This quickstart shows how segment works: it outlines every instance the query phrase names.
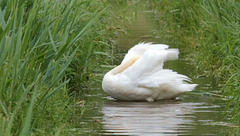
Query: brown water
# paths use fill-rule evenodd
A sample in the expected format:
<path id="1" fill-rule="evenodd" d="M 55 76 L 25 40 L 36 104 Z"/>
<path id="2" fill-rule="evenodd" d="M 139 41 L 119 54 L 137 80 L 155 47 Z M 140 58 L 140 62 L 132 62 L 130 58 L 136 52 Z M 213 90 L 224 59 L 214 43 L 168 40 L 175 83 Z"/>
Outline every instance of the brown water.
<path id="1" fill-rule="evenodd" d="M 219 83 L 216 83 L 212 77 L 198 76 L 193 67 L 186 59 L 184 52 L 178 61 L 167 62 L 165 67 L 186 75 L 193 78 L 193 82 L 199 84 L 195 91 L 181 95 L 177 100 L 150 102 L 119 102 L 106 95 L 101 88 L 101 83 L 93 83 L 94 87 L 88 90 L 83 97 L 85 101 L 84 108 L 81 108 L 80 115 L 82 116 L 75 118 L 78 123 L 73 131 L 78 133 L 80 135 L 127 135 L 150 136 L 164 136 L 187 135 L 215 135 L 217 136 L 233 134 L 235 130 L 234 126 L 229 122 L 228 118 L 224 116 L 226 103 L 223 99 L 214 95 L 211 95 L 212 93 L 217 94 L 219 89 Z M 168 35 L 164 28 L 162 28 L 157 13 L 150 10 L 141 10 L 143 9 L 135 11 L 137 19 L 128 27 L 128 31 L 126 35 L 120 35 L 118 41 L 117 39 L 118 47 L 122 49 L 116 52 L 116 56 L 120 59 L 114 63 L 119 64 L 124 55 L 128 49 L 137 43 L 143 41 L 168 44 L 172 47 L 180 48 L 180 53 L 184 47 L 175 39 L 171 39 L 172 35 Z"/>

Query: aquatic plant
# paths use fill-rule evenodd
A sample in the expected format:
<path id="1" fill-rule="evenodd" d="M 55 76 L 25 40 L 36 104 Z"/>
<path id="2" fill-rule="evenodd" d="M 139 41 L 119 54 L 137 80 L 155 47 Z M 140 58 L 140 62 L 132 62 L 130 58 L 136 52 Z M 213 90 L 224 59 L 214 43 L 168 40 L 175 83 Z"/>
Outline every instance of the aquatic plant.
<path id="1" fill-rule="evenodd" d="M 107 7 L 105 3 L 100 1 L 92 1 L 88 0 L 82 1 L 73 0 L 67 1 L 46 1 L 37 0 L 33 1 L 29 0 L 25 1 L 19 0 L 1 0 L 0 4 L 0 93 L 0 135 L 30 135 L 35 134 L 42 135 L 46 134 L 50 135 L 57 134 L 65 130 L 70 126 L 67 125 L 73 109 L 70 107 L 74 105 L 74 100 L 70 99 L 67 91 L 70 79 L 68 75 L 73 75 L 74 70 L 69 68 L 70 65 L 74 66 L 80 62 L 86 61 L 80 65 L 84 67 L 77 72 L 82 74 L 87 73 L 85 69 L 88 67 L 89 57 L 94 54 L 105 54 L 103 52 L 111 47 L 105 47 L 112 37 L 110 37 L 111 31 L 101 25 L 104 22 L 108 22 L 108 18 L 104 17 L 110 14 L 105 14 Z M 79 60 L 76 60 L 76 56 L 81 56 Z M 97 39 L 90 39 L 97 35 Z M 98 57 L 97 62 L 102 57 Z M 89 27 L 94 25 L 98 27 Z M 95 47 L 96 43 L 99 47 Z"/>
<path id="2" fill-rule="evenodd" d="M 178 40 L 184 42 L 186 47 L 191 50 L 187 53 L 191 53 L 192 62 L 195 63 L 197 70 L 203 72 L 207 75 L 211 75 L 215 76 L 218 80 L 223 82 L 224 84 L 223 90 L 225 95 L 230 99 L 229 105 L 231 112 L 230 112 L 236 122 L 240 123 L 239 117 L 240 117 L 239 103 L 240 101 L 240 86 L 239 82 L 240 78 L 240 45 L 240 41 L 239 36 L 240 26 L 239 24 L 240 18 L 239 14 L 240 10 L 240 2 L 233 0 L 220 0 L 222 1 L 215 0 L 209 1 L 201 0 L 197 1 L 191 0 L 186 0 L 182 1 L 176 0 L 171 2 L 166 0 L 161 1 L 151 0 L 157 4 L 162 6 L 156 7 L 155 5 L 155 9 L 161 12 L 163 19 L 167 21 L 169 29 L 177 36 L 178 34 Z"/>

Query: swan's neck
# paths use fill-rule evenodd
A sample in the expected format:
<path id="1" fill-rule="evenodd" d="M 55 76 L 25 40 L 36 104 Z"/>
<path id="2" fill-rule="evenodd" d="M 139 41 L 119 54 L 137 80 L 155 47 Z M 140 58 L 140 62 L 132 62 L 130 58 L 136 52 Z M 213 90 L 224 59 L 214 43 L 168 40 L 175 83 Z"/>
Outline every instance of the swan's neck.
<path id="1" fill-rule="evenodd" d="M 121 64 L 112 70 L 111 73 L 114 75 L 118 74 L 122 72 L 135 63 L 140 57 L 141 56 L 137 56 L 135 57 L 134 57 L 125 62 L 126 63 Z"/>

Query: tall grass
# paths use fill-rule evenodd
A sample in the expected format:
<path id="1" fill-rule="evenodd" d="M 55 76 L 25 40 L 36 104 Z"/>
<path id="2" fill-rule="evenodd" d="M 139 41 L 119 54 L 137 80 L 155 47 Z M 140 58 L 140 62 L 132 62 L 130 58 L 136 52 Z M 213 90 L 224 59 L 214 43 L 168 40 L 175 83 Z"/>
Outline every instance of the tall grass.
<path id="1" fill-rule="evenodd" d="M 230 108 L 231 114 L 236 122 L 240 123 L 240 109 L 239 111 L 240 100 L 240 32 L 239 34 L 240 28 L 240 2 L 233 0 L 214 0 L 210 1 L 202 0 L 197 1 L 193 0 L 186 0 L 182 1 L 176 0 L 170 2 L 166 0 L 160 1 L 152 0 L 152 1 L 162 6 L 155 7 L 159 12 L 160 10 L 164 20 L 167 20 L 170 29 L 174 33 L 180 37 L 179 40 L 185 43 L 187 48 L 189 48 L 188 52 L 192 54 L 191 56 L 196 67 L 200 71 L 204 71 L 206 74 L 215 76 L 218 79 L 223 81 L 224 85 L 223 89 L 225 93 L 225 95 L 229 96 L 230 101 L 229 106 L 234 108 Z"/>
<path id="2" fill-rule="evenodd" d="M 100 35 L 96 41 L 92 42 L 90 34 L 85 32 L 92 32 L 104 31 L 106 28 L 101 28 L 91 27 L 97 24 L 97 19 L 100 18 L 103 22 L 107 20 L 103 15 L 106 11 L 106 7 L 103 2 L 86 0 L 82 1 L 72 0 L 61 1 L 37 0 L 33 1 L 29 0 L 24 1 L 20 0 L 2 0 L 0 3 L 0 108 L 0 135 L 8 136 L 13 135 L 42 135 L 46 134 L 51 135 L 55 133 L 60 134 L 59 130 L 65 126 L 66 120 L 70 118 L 71 110 L 69 104 L 73 104 L 67 94 L 67 86 L 70 80 L 69 75 L 69 71 L 74 72 L 73 70 L 69 70 L 69 65 L 76 65 L 79 61 L 82 66 L 78 72 L 83 74 L 88 65 L 88 60 L 93 53 L 92 50 L 98 50 L 93 47 L 100 44 L 98 43 L 103 43 L 101 47 L 102 52 L 108 48 L 103 45 L 108 45 L 105 35 L 104 43 Z M 81 58 L 74 58 L 80 54 Z"/>

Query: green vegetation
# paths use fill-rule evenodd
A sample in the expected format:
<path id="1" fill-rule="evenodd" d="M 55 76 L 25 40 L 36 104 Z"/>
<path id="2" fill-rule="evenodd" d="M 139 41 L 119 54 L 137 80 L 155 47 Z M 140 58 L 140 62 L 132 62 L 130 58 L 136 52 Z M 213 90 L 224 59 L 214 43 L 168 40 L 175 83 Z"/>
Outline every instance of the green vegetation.
<path id="1" fill-rule="evenodd" d="M 200 72 L 205 72 L 205 74 L 215 76 L 218 80 L 223 82 L 223 92 L 230 100 L 229 104 L 229 108 L 231 115 L 236 122 L 240 124 L 240 112 L 239 108 L 240 102 L 240 32 L 240 14 L 240 2 L 233 0 L 213 0 L 209 1 L 203 0 L 185 0 L 181 1 L 181 0 L 170 1 L 166 0 L 161 1 L 155 0 L 151 1 L 156 4 L 150 5 L 150 6 L 158 11 L 162 19 L 166 21 L 167 26 L 172 34 L 176 36 L 178 41 L 185 43 L 187 52 L 191 55 L 192 61 Z"/>
<path id="2" fill-rule="evenodd" d="M 85 0 L 81 1 L 75 0 L 57 1 L 43 0 L 1 0 L 0 3 L 0 108 L 0 135 L 8 136 L 13 135 L 50 135 L 69 134 L 70 127 L 70 120 L 74 113 L 74 104 L 77 104 L 79 100 L 72 98 L 70 94 L 74 94 L 74 91 L 81 91 L 85 81 L 91 76 L 92 71 L 99 69 L 100 62 L 106 63 L 110 51 L 117 28 L 113 27 L 116 22 L 113 17 L 111 9 L 106 2 L 94 0 Z"/>
<path id="3" fill-rule="evenodd" d="M 112 57 L 111 55 L 115 37 L 117 31 L 122 31 L 118 24 L 124 24 L 124 17 L 117 17 L 112 11 L 111 6 L 104 0 L 60 0 L 56 1 L 46 0 L 0 0 L 0 135 L 8 136 L 13 135 L 70 135 L 74 133 L 71 129 L 71 120 L 79 109 L 82 102 L 74 95 L 88 87 L 88 79 L 100 80 L 93 72 L 102 72 L 101 64 L 107 64 Z M 240 14 L 240 3 L 234 0 L 215 0 L 209 1 L 201 0 L 197 1 L 193 0 L 176 1 L 161 0 L 151 0 L 153 4 L 149 6 L 161 12 L 161 18 L 166 21 L 170 32 L 185 44 L 198 70 L 204 70 L 207 74 L 211 74 L 225 83 L 224 91 L 230 100 L 229 106 L 236 122 L 240 123 L 240 113 L 239 109 L 240 99 L 240 37 Z M 110 1 L 117 4 L 126 3 L 126 0 Z M 79 107 L 76 111 L 73 107 Z"/>

